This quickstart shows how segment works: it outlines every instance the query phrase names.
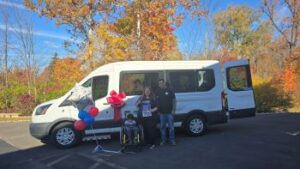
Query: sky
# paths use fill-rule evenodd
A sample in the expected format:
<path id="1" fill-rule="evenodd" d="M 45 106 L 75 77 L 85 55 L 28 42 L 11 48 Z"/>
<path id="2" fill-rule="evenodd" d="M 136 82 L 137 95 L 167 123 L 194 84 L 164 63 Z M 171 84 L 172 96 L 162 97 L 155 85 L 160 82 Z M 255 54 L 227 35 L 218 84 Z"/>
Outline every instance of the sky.
<path id="1" fill-rule="evenodd" d="M 0 10 L 5 10 L 9 11 L 9 14 L 12 15 L 17 11 L 21 16 L 34 22 L 33 29 L 35 41 L 37 42 L 36 50 L 36 54 L 39 59 L 38 65 L 41 67 L 46 67 L 50 62 L 55 52 L 61 58 L 73 55 L 64 48 L 64 41 L 71 41 L 70 36 L 67 31 L 66 26 L 56 26 L 55 20 L 51 20 L 45 17 L 42 17 L 35 13 L 27 9 L 23 4 L 23 0 L 0 0 Z M 206 29 L 212 29 L 211 25 L 204 19 L 200 19 L 200 21 L 191 18 L 187 18 L 183 23 L 183 25 L 175 30 L 175 34 L 177 37 L 178 47 L 181 52 L 188 57 L 196 53 L 201 53 L 206 49 L 207 43 L 212 43 L 208 40 L 213 40 L 213 35 L 207 33 Z M 205 5 L 210 9 L 211 14 L 213 14 L 226 9 L 230 5 L 236 6 L 237 5 L 247 5 L 253 8 L 260 9 L 260 0 L 202 0 Z M 9 31 L 11 33 L 18 31 L 25 31 L 18 29 L 14 28 L 14 21 L 11 21 Z M 0 19 L 0 34 L 5 28 L 5 26 L 2 19 Z M 10 53 L 11 57 L 17 55 L 13 53 Z M 14 61 L 12 58 L 10 62 Z"/>

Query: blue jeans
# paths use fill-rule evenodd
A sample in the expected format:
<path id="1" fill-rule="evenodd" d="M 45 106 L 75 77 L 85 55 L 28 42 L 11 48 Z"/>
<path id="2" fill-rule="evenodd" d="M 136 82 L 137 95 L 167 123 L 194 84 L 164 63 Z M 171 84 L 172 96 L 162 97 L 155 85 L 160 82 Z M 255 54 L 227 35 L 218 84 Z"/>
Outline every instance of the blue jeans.
<path id="1" fill-rule="evenodd" d="M 175 141 L 174 126 L 174 119 L 172 114 L 171 113 L 169 114 L 160 114 L 160 124 L 161 140 L 162 142 L 166 142 L 167 141 L 166 134 L 166 124 L 168 124 L 169 132 L 169 141 L 171 142 Z"/>

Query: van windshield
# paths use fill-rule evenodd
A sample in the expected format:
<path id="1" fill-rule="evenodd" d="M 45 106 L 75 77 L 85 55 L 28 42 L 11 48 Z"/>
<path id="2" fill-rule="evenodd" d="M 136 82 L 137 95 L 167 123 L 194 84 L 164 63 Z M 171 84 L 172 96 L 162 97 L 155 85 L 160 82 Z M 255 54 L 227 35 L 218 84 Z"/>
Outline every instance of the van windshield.
<path id="1" fill-rule="evenodd" d="M 71 93 L 68 97 L 60 106 L 68 106 L 72 105 L 79 109 L 77 110 L 81 110 L 83 109 L 89 105 L 93 105 L 92 97 L 92 93 L 91 82 L 93 80 L 88 80 L 86 84 L 86 82 L 82 85 L 77 85 L 73 88 Z"/>

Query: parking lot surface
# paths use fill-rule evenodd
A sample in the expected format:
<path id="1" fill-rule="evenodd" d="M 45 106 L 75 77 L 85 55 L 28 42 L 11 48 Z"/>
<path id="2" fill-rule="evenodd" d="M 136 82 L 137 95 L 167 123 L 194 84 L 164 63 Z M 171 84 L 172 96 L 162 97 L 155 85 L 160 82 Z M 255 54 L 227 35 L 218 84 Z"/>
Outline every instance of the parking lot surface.
<path id="1" fill-rule="evenodd" d="M 41 168 L 58 169 L 78 169 L 82 168 L 87 169 L 104 169 L 108 168 L 113 169 L 123 168 L 134 169 L 155 169 L 159 168 L 166 169 L 188 169 L 192 168 L 211 169 L 263 169 L 267 168 L 282 169 L 300 169 L 300 114 L 279 113 L 281 114 L 262 114 L 252 118 L 232 120 L 225 124 L 209 127 L 208 131 L 204 136 L 198 137 L 189 137 L 179 131 L 176 132 L 177 146 L 158 146 L 152 150 L 145 148 L 140 152 L 133 154 L 92 153 L 96 145 L 94 142 L 85 142 L 74 148 L 65 150 L 59 150 L 51 146 L 43 144 L 31 137 L 28 131 L 29 122 L 7 123 L 0 123 L 0 168 L 5 169 L 14 168 L 18 169 L 23 168 L 37 169 Z M 115 139 L 100 142 L 105 149 L 114 150 L 116 151 L 121 149 L 117 137 Z"/>

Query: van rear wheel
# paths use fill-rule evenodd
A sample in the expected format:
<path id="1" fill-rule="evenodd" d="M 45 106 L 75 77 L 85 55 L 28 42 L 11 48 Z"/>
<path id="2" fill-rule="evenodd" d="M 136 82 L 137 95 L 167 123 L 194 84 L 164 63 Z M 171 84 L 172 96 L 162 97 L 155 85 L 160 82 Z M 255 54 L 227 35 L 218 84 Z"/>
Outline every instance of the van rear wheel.
<path id="1" fill-rule="evenodd" d="M 80 138 L 80 133 L 79 133 L 76 131 L 75 130 L 72 123 L 70 122 L 65 122 L 60 124 L 59 124 L 54 128 L 52 133 L 51 134 L 51 140 L 54 145 L 58 148 L 63 149 L 70 148 L 74 146 L 79 142 Z"/>
<path id="2" fill-rule="evenodd" d="M 206 122 L 202 116 L 200 115 L 191 115 L 187 120 L 185 124 L 185 129 L 188 135 L 193 136 L 200 136 L 204 134 L 206 130 L 207 126 Z"/>

